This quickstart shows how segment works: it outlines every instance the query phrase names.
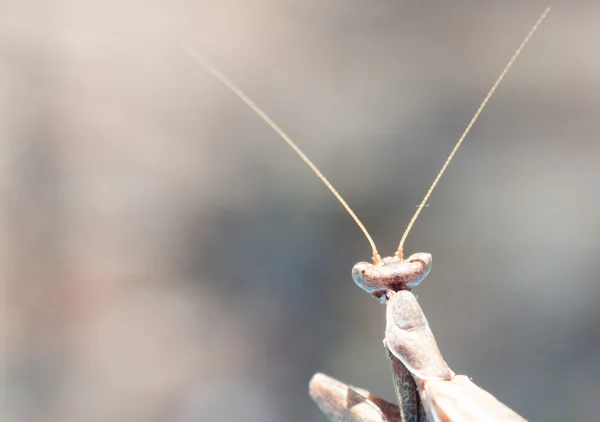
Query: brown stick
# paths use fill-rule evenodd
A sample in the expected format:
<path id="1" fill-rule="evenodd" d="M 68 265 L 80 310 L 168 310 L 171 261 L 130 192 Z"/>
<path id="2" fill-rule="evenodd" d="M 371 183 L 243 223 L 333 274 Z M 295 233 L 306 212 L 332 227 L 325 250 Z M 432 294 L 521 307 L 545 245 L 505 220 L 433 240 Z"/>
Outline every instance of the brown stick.
<path id="1" fill-rule="evenodd" d="M 417 390 L 415 382 L 411 374 L 401 361 L 394 356 L 386 347 L 386 349 L 391 365 L 394 385 L 399 405 L 400 421 L 407 422 L 427 422 L 427 418 Z"/>

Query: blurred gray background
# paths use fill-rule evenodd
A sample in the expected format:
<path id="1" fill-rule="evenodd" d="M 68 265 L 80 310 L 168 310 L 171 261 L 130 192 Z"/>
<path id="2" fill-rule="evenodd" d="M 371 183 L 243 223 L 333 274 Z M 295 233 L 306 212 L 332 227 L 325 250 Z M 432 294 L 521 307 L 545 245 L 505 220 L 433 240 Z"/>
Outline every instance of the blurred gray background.
<path id="1" fill-rule="evenodd" d="M 300 145 L 330 179 L 369 228 L 382 254 L 392 254 L 409 219 L 459 135 L 504 65 L 547 4 L 541 1 L 442 2 L 426 1 L 148 1 L 4 0 L 0 2 L 0 260 L 2 290 L 1 419 L 8 421 L 324 421 L 307 394 L 308 379 L 318 370 L 394 401 L 390 372 L 383 347 L 384 307 L 354 286 L 349 273 L 354 263 L 370 259 L 370 248 L 359 229 L 316 177 L 262 121 L 183 51 L 182 44 L 189 40 L 252 96 Z M 598 183 L 600 175 L 600 4 L 590 1 L 555 1 L 552 11 L 482 115 L 408 238 L 406 253 L 427 251 L 435 257 L 431 275 L 416 292 L 448 364 L 531 420 L 597 420 L 600 368 L 600 235 Z"/>

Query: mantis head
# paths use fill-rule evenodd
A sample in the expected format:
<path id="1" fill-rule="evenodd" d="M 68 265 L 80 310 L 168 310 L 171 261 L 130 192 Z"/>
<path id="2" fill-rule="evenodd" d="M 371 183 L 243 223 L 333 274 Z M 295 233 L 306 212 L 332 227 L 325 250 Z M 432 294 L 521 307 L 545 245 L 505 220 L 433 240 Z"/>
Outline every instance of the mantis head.
<path id="1" fill-rule="evenodd" d="M 416 253 L 404 260 L 397 256 L 389 257 L 384 258 L 374 264 L 366 262 L 360 262 L 353 267 L 352 276 L 355 283 L 364 290 L 380 300 L 384 303 L 388 298 L 388 291 L 396 292 L 400 290 L 407 290 L 418 285 L 428 274 L 431 268 L 432 260 L 431 254 L 425 253 Z"/>

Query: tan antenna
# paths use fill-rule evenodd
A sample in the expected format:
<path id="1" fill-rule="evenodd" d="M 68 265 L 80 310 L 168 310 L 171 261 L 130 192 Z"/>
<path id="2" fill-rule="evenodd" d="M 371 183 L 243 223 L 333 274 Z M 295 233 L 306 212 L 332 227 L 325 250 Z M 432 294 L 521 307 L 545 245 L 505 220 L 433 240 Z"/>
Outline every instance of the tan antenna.
<path id="1" fill-rule="evenodd" d="M 189 54 L 240 98 L 293 149 L 321 180 L 329 189 L 351 216 L 362 231 L 371 245 L 373 256 L 373 260 L 375 264 L 381 263 L 381 258 L 378 253 L 375 243 L 365 227 L 350 207 L 329 181 L 288 135 L 255 103 L 239 88 L 226 76 L 201 54 L 191 46 L 187 46 L 186 49 Z"/>
<path id="2" fill-rule="evenodd" d="M 401 260 L 403 257 L 403 246 L 408 235 L 414 224 L 431 195 L 434 189 L 465 138 L 482 111 L 509 70 L 523 49 L 551 9 L 549 6 L 542 14 L 515 52 L 482 102 L 464 131 L 428 190 L 426 194 L 409 223 L 400 241 L 396 254 Z"/>

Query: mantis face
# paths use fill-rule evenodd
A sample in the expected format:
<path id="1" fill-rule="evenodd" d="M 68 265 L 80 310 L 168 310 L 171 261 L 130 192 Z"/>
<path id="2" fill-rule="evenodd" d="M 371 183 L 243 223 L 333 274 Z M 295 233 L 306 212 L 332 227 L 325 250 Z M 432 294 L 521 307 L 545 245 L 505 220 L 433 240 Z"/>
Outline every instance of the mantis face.
<path id="1" fill-rule="evenodd" d="M 425 253 L 416 253 L 404 260 L 396 256 L 383 258 L 379 263 L 373 264 L 366 262 L 360 262 L 353 267 L 352 276 L 355 283 L 364 290 L 381 300 L 383 304 L 388 298 L 387 292 L 392 291 L 407 290 L 418 285 L 428 274 L 431 268 L 432 260 L 431 254 Z"/>

